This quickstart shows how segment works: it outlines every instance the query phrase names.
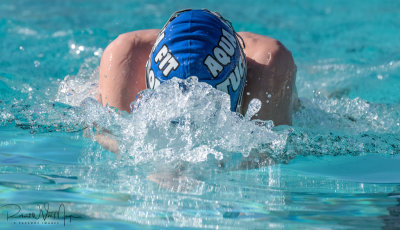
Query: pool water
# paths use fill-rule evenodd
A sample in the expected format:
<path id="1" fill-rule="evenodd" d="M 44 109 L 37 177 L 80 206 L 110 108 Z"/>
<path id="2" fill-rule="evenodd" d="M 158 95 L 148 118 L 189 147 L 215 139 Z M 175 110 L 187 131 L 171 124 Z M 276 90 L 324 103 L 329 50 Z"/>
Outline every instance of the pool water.
<path id="1" fill-rule="evenodd" d="M 241 1 L 153 1 L 135 0 L 99 1 L 1 0 L 0 5 L 0 184 L 0 229 L 22 229 L 61 228 L 79 229 L 104 228 L 163 229 L 168 228 L 259 229 L 400 229 L 400 42 L 400 2 L 376 0 L 366 1 L 266 1 L 256 0 L 248 4 Z M 104 48 L 121 33 L 139 29 L 161 28 L 173 11 L 184 8 L 206 8 L 217 11 L 230 20 L 237 31 L 249 31 L 277 38 L 292 52 L 298 68 L 297 85 L 302 106 L 293 116 L 293 126 L 274 127 L 271 122 L 251 121 L 249 115 L 242 117 L 229 111 L 228 96 L 194 79 L 169 82 L 152 91 L 144 91 L 131 114 L 100 107 L 95 101 L 99 62 Z M 112 131 L 119 144 L 120 154 L 110 153 L 94 141 L 93 123 Z M 21 216 L 7 218 L 19 208 Z M 65 209 L 58 217 L 50 213 Z"/>

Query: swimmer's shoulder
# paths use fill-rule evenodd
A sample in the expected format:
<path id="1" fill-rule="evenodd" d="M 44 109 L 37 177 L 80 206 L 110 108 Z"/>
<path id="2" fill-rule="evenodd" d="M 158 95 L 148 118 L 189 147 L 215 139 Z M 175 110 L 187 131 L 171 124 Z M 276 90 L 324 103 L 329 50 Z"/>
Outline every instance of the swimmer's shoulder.
<path id="1" fill-rule="evenodd" d="M 242 38 L 247 40 L 252 43 L 257 42 L 266 42 L 273 43 L 278 42 L 277 40 L 268 36 L 255 33 L 243 31 L 242 32 L 238 32 L 238 33 Z"/>
<path id="2" fill-rule="evenodd" d="M 158 29 L 148 29 L 146 30 L 138 30 L 121 34 L 113 41 L 107 46 L 106 50 L 107 52 L 107 49 L 114 49 L 117 47 L 122 47 L 127 51 L 131 49 L 145 48 L 152 47 L 157 38 L 158 34 L 160 30 Z"/>
<path id="3" fill-rule="evenodd" d="M 146 43 L 151 43 L 152 46 L 157 37 L 160 30 L 158 29 L 148 29 L 146 30 L 138 30 L 126 33 L 120 35 L 118 36 L 124 38 L 122 39 L 127 39 L 133 42 Z"/>
<path id="4" fill-rule="evenodd" d="M 238 32 L 238 33 L 243 39 L 245 43 L 245 52 L 248 53 L 253 53 L 264 52 L 263 48 L 264 49 L 266 49 L 270 52 L 277 52 L 277 51 L 282 49 L 286 49 L 280 41 L 274 38 L 267 36 L 250 32 Z"/>
<path id="5" fill-rule="evenodd" d="M 279 40 L 264 35 L 248 32 L 239 32 L 238 34 L 242 37 L 245 43 L 245 47 L 244 51 L 246 55 L 246 59 L 248 60 L 248 65 L 254 62 L 266 64 L 275 67 L 274 72 L 285 72 L 285 70 L 289 70 L 296 73 L 296 68 L 293 57 L 291 51 L 284 46 Z"/>

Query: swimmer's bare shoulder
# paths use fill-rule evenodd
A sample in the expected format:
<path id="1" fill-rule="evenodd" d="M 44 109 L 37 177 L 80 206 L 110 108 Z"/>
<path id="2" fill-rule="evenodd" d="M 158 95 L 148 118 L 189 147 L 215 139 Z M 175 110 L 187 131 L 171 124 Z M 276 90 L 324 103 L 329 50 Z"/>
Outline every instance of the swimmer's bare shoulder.
<path id="1" fill-rule="evenodd" d="M 295 84 L 296 74 L 297 69 L 291 53 L 281 42 L 273 38 L 266 36 L 249 32 L 239 32 L 238 34 L 242 37 L 245 43 L 245 51 L 247 62 L 247 75 L 246 84 L 243 95 L 242 111 L 247 111 L 249 103 L 253 98 L 259 99 L 262 105 L 260 111 L 252 118 L 263 120 L 273 120 L 275 125 L 280 125 L 284 124 L 288 125 L 292 125 L 292 111 L 297 103 L 297 92 Z"/>
<path id="2" fill-rule="evenodd" d="M 139 30 L 119 35 L 116 39 L 109 44 L 102 55 L 100 66 L 99 81 L 99 89 L 98 100 L 104 107 L 107 103 L 110 106 L 118 108 L 129 112 L 131 103 L 135 98 L 137 93 L 145 89 L 145 66 L 153 45 L 158 35 L 159 29 L 150 29 L 148 30 Z"/>

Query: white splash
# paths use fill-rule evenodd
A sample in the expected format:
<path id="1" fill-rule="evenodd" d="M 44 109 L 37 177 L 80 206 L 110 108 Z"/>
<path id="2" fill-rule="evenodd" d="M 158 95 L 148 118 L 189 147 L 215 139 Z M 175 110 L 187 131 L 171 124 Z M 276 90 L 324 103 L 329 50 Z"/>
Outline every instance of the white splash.
<path id="1" fill-rule="evenodd" d="M 154 90 L 144 90 L 133 104 L 133 109 L 130 114 L 109 108 L 104 108 L 95 101 L 98 79 L 97 71 L 89 75 L 83 67 L 78 76 L 67 76 L 60 84 L 57 100 L 64 103 L 76 106 L 80 105 L 83 109 L 84 119 L 89 126 L 95 122 L 99 129 L 103 128 L 111 131 L 119 143 L 119 147 L 122 157 L 132 164 L 137 164 L 141 162 L 167 162 L 182 161 L 196 163 L 207 161 L 211 157 L 219 161 L 226 161 L 238 154 L 243 157 L 248 156 L 252 150 L 258 154 L 272 154 L 277 155 L 282 154 L 286 140 L 286 134 L 279 134 L 272 131 L 272 126 L 268 123 L 249 120 L 260 108 L 262 102 L 256 100 L 249 106 L 250 108 L 244 119 L 240 114 L 230 111 L 230 99 L 228 94 L 213 88 L 206 83 L 198 82 L 196 77 L 192 77 L 185 80 L 175 78 L 161 85 Z"/>

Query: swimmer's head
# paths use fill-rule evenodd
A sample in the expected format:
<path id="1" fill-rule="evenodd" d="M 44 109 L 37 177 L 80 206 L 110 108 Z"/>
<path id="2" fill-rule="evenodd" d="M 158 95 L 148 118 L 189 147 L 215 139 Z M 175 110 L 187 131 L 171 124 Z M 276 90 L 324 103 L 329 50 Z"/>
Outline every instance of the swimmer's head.
<path id="1" fill-rule="evenodd" d="M 229 22 L 217 13 L 206 10 L 185 10 L 174 13 L 160 32 L 151 52 L 146 67 L 146 80 L 147 88 L 153 89 L 165 81 L 174 77 L 185 79 L 192 76 L 196 76 L 199 81 L 207 83 L 220 90 L 229 93 L 231 100 L 231 111 L 239 111 L 240 105 L 247 72 L 246 67 L 246 60 L 242 45 L 239 41 L 236 33 Z"/>

